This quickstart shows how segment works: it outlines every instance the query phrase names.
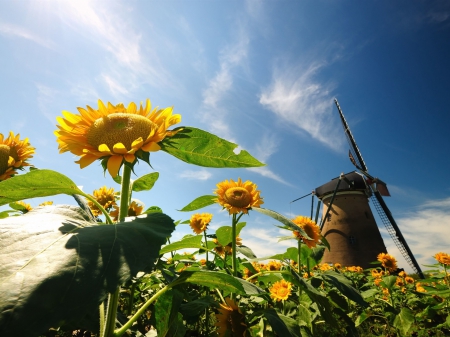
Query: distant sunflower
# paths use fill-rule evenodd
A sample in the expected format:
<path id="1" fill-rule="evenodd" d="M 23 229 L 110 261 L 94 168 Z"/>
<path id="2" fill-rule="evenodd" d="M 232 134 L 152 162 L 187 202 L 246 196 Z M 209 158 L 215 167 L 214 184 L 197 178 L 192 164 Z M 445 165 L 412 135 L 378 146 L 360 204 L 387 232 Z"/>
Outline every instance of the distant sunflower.
<path id="1" fill-rule="evenodd" d="M 217 188 L 214 192 L 218 197 L 216 200 L 223 208 L 228 210 L 229 214 L 245 213 L 247 214 L 249 209 L 253 207 L 260 207 L 260 205 L 264 203 L 262 198 L 260 196 L 260 192 L 257 188 L 257 185 L 250 181 L 242 182 L 240 178 L 236 182 L 231 179 L 229 180 L 225 180 L 217 184 Z"/>
<path id="2" fill-rule="evenodd" d="M 139 204 L 134 201 L 132 201 L 129 206 L 127 216 L 137 216 L 141 214 L 142 214 L 143 208 L 143 206 Z M 115 204 L 113 205 L 114 209 L 114 210 L 109 213 L 111 217 L 112 217 L 114 221 L 118 221 L 119 213 L 119 206 Z"/>
<path id="3" fill-rule="evenodd" d="M 377 259 L 380 263 L 381 261 L 382 266 L 390 271 L 395 271 L 397 268 L 397 262 L 395 258 L 392 255 L 384 253 L 380 253 L 377 257 Z"/>
<path id="4" fill-rule="evenodd" d="M 15 203 L 19 205 L 23 207 L 19 210 L 24 214 L 25 214 L 33 210 L 33 208 L 29 205 L 31 204 L 28 204 L 23 201 L 18 201 Z"/>
<path id="5" fill-rule="evenodd" d="M 46 201 L 40 204 L 38 205 L 41 206 L 46 206 L 53 205 L 53 201 Z"/>
<path id="6" fill-rule="evenodd" d="M 442 252 L 440 252 L 434 255 L 435 259 L 440 263 L 444 265 L 450 265 L 450 255 Z"/>
<path id="7" fill-rule="evenodd" d="M 114 190 L 114 188 L 108 188 L 105 186 L 93 191 L 93 197 L 106 211 L 110 211 L 116 203 L 117 194 Z M 95 216 L 98 216 L 102 214 L 100 210 L 92 201 L 88 200 L 88 205 Z"/>
<path id="8" fill-rule="evenodd" d="M 139 109 L 133 101 L 126 107 L 121 103 L 114 105 L 108 102 L 106 106 L 100 99 L 98 103 L 98 111 L 87 105 L 87 109 L 78 107 L 79 114 L 74 114 L 64 110 L 62 114 L 66 118 L 56 117 L 59 123 L 58 128 L 55 132 L 59 146 L 60 153 L 69 151 L 81 158 L 77 162 L 81 169 L 91 164 L 96 160 L 100 159 L 112 177 L 117 176 L 121 166 L 125 163 L 134 164 L 138 158 L 147 161 L 146 153 L 161 150 L 159 143 L 165 138 L 174 135 L 175 131 L 168 131 L 169 127 L 182 121 L 179 114 L 172 115 L 172 107 L 151 110 L 151 102 L 147 99 L 145 107 L 141 103 Z"/>
<path id="9" fill-rule="evenodd" d="M 203 213 L 201 214 L 197 213 L 193 215 L 192 216 L 190 220 L 190 226 L 196 234 L 200 234 L 204 232 L 207 228 L 208 224 L 211 222 L 213 215 L 209 213 Z"/>
<path id="10" fill-rule="evenodd" d="M 267 263 L 265 267 L 267 271 L 278 271 L 281 269 L 281 265 L 282 266 L 280 262 L 273 260 Z"/>
<path id="11" fill-rule="evenodd" d="M 8 179 L 17 174 L 17 169 L 21 169 L 25 166 L 30 166 L 30 164 L 26 161 L 34 156 L 31 155 L 35 152 L 33 147 L 31 147 L 27 138 L 20 140 L 20 134 L 15 135 L 11 130 L 9 135 L 6 139 L 3 134 L 0 133 L 0 181 Z"/>
<path id="12" fill-rule="evenodd" d="M 302 216 L 298 216 L 292 220 L 296 225 L 303 229 L 306 233 L 311 239 L 307 239 L 301 235 L 299 231 L 293 231 L 294 236 L 298 239 L 302 239 L 305 244 L 310 248 L 315 247 L 319 241 L 321 237 L 320 230 L 319 226 L 312 220 L 308 217 Z"/>
<path id="13" fill-rule="evenodd" d="M 220 304 L 219 312 L 216 315 L 216 326 L 218 329 L 218 333 L 219 337 L 223 337 L 226 336 L 228 331 L 230 332 L 229 336 L 238 337 L 242 337 L 246 336 L 246 327 L 244 316 L 234 300 L 227 297 L 225 300 L 226 304 Z"/>
<path id="14" fill-rule="evenodd" d="M 291 293 L 292 284 L 291 283 L 284 280 L 280 280 L 280 281 L 275 282 L 269 290 L 270 292 L 270 296 L 277 301 L 287 300 Z"/>

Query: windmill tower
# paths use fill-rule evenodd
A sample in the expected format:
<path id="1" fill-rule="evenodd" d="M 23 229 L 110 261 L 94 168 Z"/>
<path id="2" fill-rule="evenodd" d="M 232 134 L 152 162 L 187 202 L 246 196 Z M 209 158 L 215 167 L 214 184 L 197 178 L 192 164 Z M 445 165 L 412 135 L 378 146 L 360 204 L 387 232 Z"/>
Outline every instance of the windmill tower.
<path id="1" fill-rule="evenodd" d="M 391 213 L 385 203 L 382 196 L 390 196 L 389 192 L 385 183 L 369 174 L 368 170 L 339 105 L 335 98 L 336 104 L 345 133 L 350 146 L 349 155 L 350 159 L 359 172 L 354 172 L 343 174 L 327 183 L 315 189 L 315 194 L 323 203 L 323 215 L 321 223 L 321 230 L 322 234 L 330 244 L 331 249 L 325 253 L 322 261 L 326 263 L 340 263 L 345 266 L 360 266 L 364 268 L 371 267 L 370 263 L 376 260 L 378 254 L 387 251 L 369 204 L 369 197 L 372 202 L 380 218 L 397 247 L 414 272 L 423 277 L 422 271 L 403 236 Z"/>

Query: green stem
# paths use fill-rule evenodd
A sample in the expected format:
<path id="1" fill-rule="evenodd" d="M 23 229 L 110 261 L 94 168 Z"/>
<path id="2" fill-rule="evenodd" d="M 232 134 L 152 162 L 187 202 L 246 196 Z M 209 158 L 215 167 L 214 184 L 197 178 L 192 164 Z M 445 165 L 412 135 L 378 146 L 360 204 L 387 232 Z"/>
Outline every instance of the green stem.
<path id="1" fill-rule="evenodd" d="M 112 335 L 112 336 L 117 337 L 119 337 L 123 335 L 133 324 L 140 316 L 144 314 L 146 309 L 163 294 L 168 290 L 172 288 L 175 284 L 176 283 L 174 283 L 167 285 L 161 289 L 146 302 L 121 328 L 116 330 Z"/>
<path id="2" fill-rule="evenodd" d="M 84 194 L 83 196 L 95 204 L 100 211 L 105 215 L 106 221 L 108 224 L 112 224 L 113 222 L 109 214 L 103 207 L 103 206 L 98 203 L 93 197 L 88 194 Z"/>
<path id="3" fill-rule="evenodd" d="M 237 277 L 236 260 L 236 214 L 233 214 L 232 223 L 232 268 L 233 276 Z"/>
<path id="4" fill-rule="evenodd" d="M 205 245 L 206 251 L 205 249 L 206 259 L 205 257 L 207 269 L 208 269 L 208 252 L 207 237 L 206 230 L 202 233 L 204 233 Z"/>
<path id="5" fill-rule="evenodd" d="M 108 302 L 107 306 L 105 327 L 103 335 L 100 337 L 107 337 L 114 336 L 115 325 L 118 305 L 120 294 L 120 287 L 118 287 L 114 293 L 109 294 Z M 125 218 L 128 214 L 129 203 L 131 192 L 130 194 L 131 168 L 124 164 L 122 174 L 122 181 L 120 198 L 119 221 Z"/>

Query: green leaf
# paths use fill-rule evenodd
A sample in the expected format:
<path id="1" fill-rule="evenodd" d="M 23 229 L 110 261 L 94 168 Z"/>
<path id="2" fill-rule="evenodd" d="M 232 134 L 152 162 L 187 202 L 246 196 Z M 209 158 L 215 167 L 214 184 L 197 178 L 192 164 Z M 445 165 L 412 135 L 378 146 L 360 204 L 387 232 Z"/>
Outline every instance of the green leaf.
<path id="1" fill-rule="evenodd" d="M 132 182 L 132 190 L 136 192 L 145 191 L 151 190 L 159 177 L 159 173 L 158 172 L 154 172 L 145 175 Z"/>
<path id="2" fill-rule="evenodd" d="M 254 254 L 254 253 L 249 247 L 242 245 L 236 247 L 237 251 L 245 256 L 250 259 L 254 259 L 258 257 Z"/>
<path id="3" fill-rule="evenodd" d="M 264 315 L 271 326 L 274 332 L 279 336 L 288 336 L 301 337 L 300 332 L 300 327 L 294 319 L 288 317 L 278 313 L 273 309 L 264 309 Z"/>
<path id="4" fill-rule="evenodd" d="M 232 242 L 232 227 L 230 226 L 222 226 L 216 230 L 216 235 L 217 239 L 222 246 L 225 246 Z M 236 236 L 239 236 L 240 232 L 242 229 L 246 224 L 245 222 L 241 222 L 236 225 Z"/>
<path id="5" fill-rule="evenodd" d="M 11 204 L 10 202 L 8 206 L 12 209 L 18 211 L 25 212 L 25 213 L 27 212 L 27 208 L 23 205 L 20 204 L 16 202 L 12 202 Z"/>
<path id="6" fill-rule="evenodd" d="M 391 290 L 394 285 L 395 285 L 397 278 L 398 277 L 391 275 L 393 276 L 386 276 L 382 278 L 383 280 L 384 285 L 387 289 Z"/>
<path id="7" fill-rule="evenodd" d="M 217 196 L 211 195 L 205 195 L 200 197 L 199 197 L 184 207 L 180 210 L 178 211 L 182 211 L 187 212 L 197 210 L 216 203 L 215 199 L 217 199 Z"/>
<path id="8" fill-rule="evenodd" d="M 217 302 L 210 296 L 205 296 L 207 297 L 202 297 L 195 300 L 190 301 L 186 303 L 183 303 L 180 307 L 180 311 L 183 315 L 185 317 L 195 317 L 199 316 L 204 313 L 204 310 L 209 307 L 214 305 Z"/>
<path id="9" fill-rule="evenodd" d="M 15 210 L 8 210 L 0 212 L 0 219 L 2 219 L 6 218 L 10 216 L 10 214 L 19 214 L 21 213 Z"/>
<path id="10" fill-rule="evenodd" d="M 162 209 L 160 207 L 156 206 L 151 206 L 142 214 L 158 213 L 163 213 Z"/>
<path id="11" fill-rule="evenodd" d="M 366 319 L 370 317 L 368 313 L 367 313 L 365 309 L 356 319 L 355 322 L 355 326 L 357 327 L 363 323 Z"/>
<path id="12" fill-rule="evenodd" d="M 280 222 L 285 225 L 288 229 L 294 231 L 294 230 L 299 232 L 300 234 L 306 238 L 310 238 L 302 228 L 296 225 L 296 224 L 286 217 L 274 211 L 268 209 L 257 207 L 253 207 L 252 210 L 268 216 Z"/>
<path id="13" fill-rule="evenodd" d="M 337 288 L 341 293 L 351 300 L 364 307 L 368 307 L 368 303 L 364 301 L 362 296 L 357 289 L 353 287 L 352 281 L 345 277 L 345 276 L 334 271 L 328 271 L 321 274 L 323 279 L 323 280 Z"/>
<path id="14" fill-rule="evenodd" d="M 93 331 L 98 330 L 98 304 L 102 301 L 120 285 L 125 283 L 140 271 L 149 272 L 153 268 L 161 246 L 171 234 L 175 227 L 172 220 L 166 215 L 158 213 L 129 219 L 126 223 L 119 223 L 115 225 L 100 225 L 88 221 L 89 217 L 80 208 L 72 206 L 47 206 L 42 208 L 38 208 L 22 216 L 0 220 L 0 330 L 4 336 L 34 336 L 53 327 L 59 326 L 61 322 L 74 327 L 83 327 Z"/>
<path id="15" fill-rule="evenodd" d="M 183 295 L 178 291 L 170 289 L 159 297 L 155 305 L 155 315 L 156 327 L 158 334 L 158 336 L 162 337 L 169 336 L 173 336 L 173 334 L 168 334 L 170 328 L 178 319 L 178 314 L 179 308 L 183 299 Z"/>
<path id="16" fill-rule="evenodd" d="M 86 196 L 86 194 L 79 189 L 73 181 L 64 175 L 55 171 L 49 170 L 34 170 L 25 174 L 17 175 L 2 182 L 0 192 L 0 206 L 13 202 L 32 198 L 50 196 L 60 194 L 74 195 L 75 194 Z"/>
<path id="17" fill-rule="evenodd" d="M 393 324 L 400 332 L 402 336 L 406 336 L 411 326 L 414 322 L 414 315 L 412 311 L 408 308 L 403 307 L 400 311 L 400 312 L 396 317 Z"/>
<path id="18" fill-rule="evenodd" d="M 161 150 L 166 152 L 183 161 L 200 166 L 220 168 L 225 167 L 233 168 L 242 167 L 258 167 L 265 166 L 246 151 L 242 149 L 237 155 L 234 151 L 237 147 L 237 145 L 200 129 L 189 127 L 181 127 L 174 130 L 180 130 L 173 136 L 167 137 L 159 143 Z"/>
<path id="19" fill-rule="evenodd" d="M 203 236 L 201 235 L 197 235 L 195 236 L 190 236 L 186 237 L 179 241 L 169 244 L 165 246 L 160 250 L 160 254 L 162 255 L 169 252 L 182 249 L 191 248 L 195 248 L 199 249 L 203 248 L 201 241 L 202 241 Z"/>
<path id="20" fill-rule="evenodd" d="M 191 283 L 199 285 L 206 286 L 212 288 L 217 288 L 221 290 L 228 291 L 234 293 L 241 294 L 245 294 L 246 292 L 242 283 L 236 278 L 230 275 L 223 273 L 211 271 L 184 271 L 176 281 L 174 281 L 173 286 L 183 283 Z"/>

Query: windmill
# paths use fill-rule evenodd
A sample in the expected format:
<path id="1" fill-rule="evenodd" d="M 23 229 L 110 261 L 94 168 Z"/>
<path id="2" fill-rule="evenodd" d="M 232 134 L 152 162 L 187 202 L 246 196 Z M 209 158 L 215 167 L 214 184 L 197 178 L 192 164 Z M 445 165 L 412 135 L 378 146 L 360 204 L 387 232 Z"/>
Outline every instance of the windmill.
<path id="1" fill-rule="evenodd" d="M 335 103 L 338 110 L 345 134 L 350 145 L 349 156 L 353 164 L 358 170 L 350 173 L 344 174 L 317 188 L 313 192 L 323 203 L 323 215 L 321 223 L 321 232 L 330 244 L 331 250 L 325 252 L 322 262 L 333 263 L 338 262 L 345 266 L 358 265 L 364 268 L 371 267 L 370 262 L 375 261 L 378 254 L 387 250 L 385 246 L 368 201 L 370 198 L 382 222 L 401 253 L 413 270 L 423 278 L 423 273 L 385 202 L 382 196 L 390 196 L 385 182 L 368 174 L 368 169 L 364 161 L 336 98 Z"/>

